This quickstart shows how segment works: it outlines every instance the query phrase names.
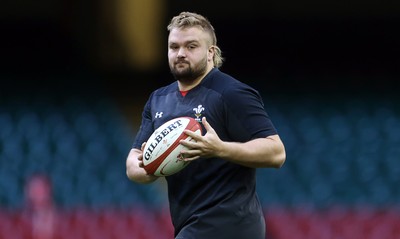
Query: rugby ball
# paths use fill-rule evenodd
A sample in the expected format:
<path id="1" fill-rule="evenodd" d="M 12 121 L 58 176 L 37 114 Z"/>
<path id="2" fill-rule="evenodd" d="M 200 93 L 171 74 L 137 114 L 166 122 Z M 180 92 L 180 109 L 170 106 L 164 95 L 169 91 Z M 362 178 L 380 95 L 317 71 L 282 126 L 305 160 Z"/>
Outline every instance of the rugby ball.
<path id="1" fill-rule="evenodd" d="M 190 141 L 195 140 L 183 132 L 186 130 L 190 130 L 200 135 L 202 134 L 201 126 L 194 118 L 186 117 L 179 117 L 168 121 L 156 129 L 148 139 L 143 150 L 143 160 L 144 168 L 147 173 L 157 176 L 168 176 L 176 173 L 186 167 L 190 163 L 183 160 L 180 153 L 183 150 L 187 148 L 180 144 L 180 140 L 186 140 Z"/>

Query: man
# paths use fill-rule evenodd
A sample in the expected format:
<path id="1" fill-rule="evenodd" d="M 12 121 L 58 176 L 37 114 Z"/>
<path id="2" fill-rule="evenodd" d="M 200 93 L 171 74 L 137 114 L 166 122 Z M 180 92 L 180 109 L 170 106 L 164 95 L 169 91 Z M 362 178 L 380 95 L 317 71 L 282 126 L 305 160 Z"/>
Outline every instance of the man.
<path id="1" fill-rule="evenodd" d="M 214 28 L 206 18 L 198 14 L 187 12 L 183 12 L 177 16 L 173 17 L 168 27 L 168 59 L 171 72 L 177 81 L 152 93 L 145 106 L 142 116 L 142 123 L 126 162 L 128 178 L 139 183 L 150 183 L 158 179 L 154 176 L 147 174 L 143 168 L 142 151 L 146 141 L 156 128 L 171 119 L 184 116 L 192 117 L 201 122 L 204 134 L 199 136 L 189 131 L 184 131 L 198 142 L 180 142 L 189 149 L 183 152 L 184 160 L 192 161 L 184 170 L 167 177 L 170 210 L 176 239 L 225 239 L 265 239 L 265 222 L 262 209 L 255 190 L 256 180 L 256 167 L 269 167 L 278 168 L 282 166 L 286 158 L 284 146 L 263 106 L 262 100 L 257 91 L 219 70 L 223 60 L 220 49 L 218 47 Z"/>
<path id="2" fill-rule="evenodd" d="M 52 185 L 50 180 L 47 175 L 39 174 L 33 174 L 29 179 L 26 184 L 25 192 L 26 200 L 26 207 L 24 213 L 24 215 L 29 223 L 30 228 L 31 230 L 29 238 L 36 239 L 49 239 L 58 238 L 57 231 L 58 222 L 57 215 L 57 211 L 54 204 L 52 196 Z"/>

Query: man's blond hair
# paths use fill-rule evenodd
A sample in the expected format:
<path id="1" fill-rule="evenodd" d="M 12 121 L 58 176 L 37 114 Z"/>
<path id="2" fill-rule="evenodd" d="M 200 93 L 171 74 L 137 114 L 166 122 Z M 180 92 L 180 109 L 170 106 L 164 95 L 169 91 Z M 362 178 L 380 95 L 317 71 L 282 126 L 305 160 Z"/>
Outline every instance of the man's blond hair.
<path id="1" fill-rule="evenodd" d="M 218 68 L 223 64 L 224 59 L 222 56 L 222 52 L 217 45 L 217 40 L 214 28 L 211 24 L 208 19 L 201 15 L 196 13 L 188 12 L 181 12 L 180 14 L 172 18 L 167 28 L 169 32 L 174 28 L 198 27 L 199 27 L 206 32 L 211 36 L 211 45 L 215 48 L 215 53 L 213 58 L 214 66 Z"/>

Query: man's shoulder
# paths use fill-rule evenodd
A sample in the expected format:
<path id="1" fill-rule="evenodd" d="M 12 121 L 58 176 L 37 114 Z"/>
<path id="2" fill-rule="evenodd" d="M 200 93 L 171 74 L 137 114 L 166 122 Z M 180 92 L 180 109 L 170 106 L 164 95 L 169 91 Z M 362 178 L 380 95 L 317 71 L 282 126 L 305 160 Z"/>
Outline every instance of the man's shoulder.
<path id="1" fill-rule="evenodd" d="M 214 79 L 213 82 L 217 83 L 232 82 L 239 81 L 231 75 L 220 70 L 221 69 L 215 68 L 208 74 L 207 78 Z"/>
<path id="2" fill-rule="evenodd" d="M 238 93 L 249 90 L 254 90 L 253 88 L 229 74 L 223 72 L 218 69 L 216 69 L 212 71 L 204 85 L 209 88 L 220 93 L 220 94 L 224 96 L 229 95 L 235 95 Z"/>
<path id="3" fill-rule="evenodd" d="M 165 95 L 176 92 L 176 91 L 178 88 L 177 82 L 175 81 L 170 84 L 165 86 L 160 87 L 153 91 L 152 94 L 154 96 L 160 96 Z"/>
<path id="4" fill-rule="evenodd" d="M 211 89 L 221 93 L 228 89 L 228 88 L 235 87 L 236 83 L 241 83 L 237 79 L 230 75 L 217 69 L 213 69 L 210 73 L 206 78 L 204 82 L 203 86 Z"/>

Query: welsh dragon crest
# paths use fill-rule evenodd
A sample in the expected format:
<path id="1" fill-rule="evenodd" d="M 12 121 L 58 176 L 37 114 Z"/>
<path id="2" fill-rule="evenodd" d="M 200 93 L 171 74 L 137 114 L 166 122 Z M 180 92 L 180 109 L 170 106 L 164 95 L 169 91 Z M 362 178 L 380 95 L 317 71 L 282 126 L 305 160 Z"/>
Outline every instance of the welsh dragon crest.
<path id="1" fill-rule="evenodd" d="M 196 121 L 201 122 L 201 118 L 200 118 L 202 114 L 202 113 L 205 109 L 202 105 L 198 105 L 197 108 L 193 108 L 194 113 L 195 111 Z"/>

